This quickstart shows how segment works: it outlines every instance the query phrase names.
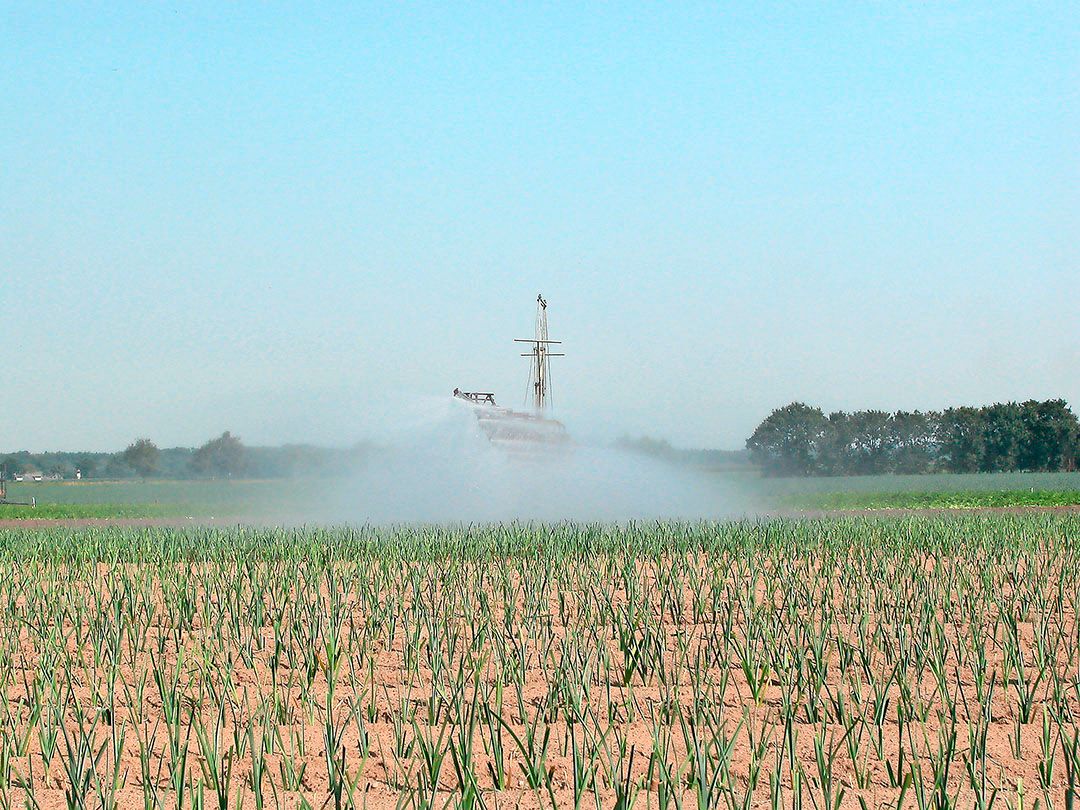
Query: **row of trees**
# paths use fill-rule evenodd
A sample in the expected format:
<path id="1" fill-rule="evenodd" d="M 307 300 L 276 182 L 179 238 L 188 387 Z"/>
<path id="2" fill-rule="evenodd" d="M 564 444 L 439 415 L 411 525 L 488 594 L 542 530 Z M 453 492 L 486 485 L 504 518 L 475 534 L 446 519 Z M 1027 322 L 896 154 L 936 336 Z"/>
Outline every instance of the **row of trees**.
<path id="1" fill-rule="evenodd" d="M 192 452 L 188 461 L 189 471 L 192 477 L 228 478 L 238 476 L 247 471 L 247 450 L 238 437 L 233 436 L 228 430 L 220 436 L 210 440 Z M 160 474 L 162 470 L 161 451 L 150 439 L 140 438 L 126 448 L 120 455 L 120 460 L 128 466 L 140 477 L 148 477 Z"/>
<path id="2" fill-rule="evenodd" d="M 325 448 L 308 445 L 288 445 L 272 447 L 247 447 L 236 437 L 227 431 L 197 448 L 176 447 L 160 448 L 149 438 L 140 438 L 118 453 L 88 452 L 58 452 L 38 454 L 22 451 L 0 456 L 0 470 L 9 476 L 33 473 L 73 478 L 77 469 L 85 479 L 115 479 L 159 477 L 173 479 L 196 478 L 231 478 L 244 476 L 258 478 L 279 478 L 341 474 L 353 468 L 371 448 L 364 445 L 348 448 Z"/>
<path id="3" fill-rule="evenodd" d="M 822 409 L 796 402 L 774 411 L 758 427 L 745 444 L 753 461 L 768 475 L 858 475 L 890 473 L 1032 471 L 1074 470 L 1080 454 L 1080 423 L 1063 399 L 1001 403 L 983 407 L 957 407 L 938 412 L 871 411 L 823 413 Z"/>
<path id="4" fill-rule="evenodd" d="M 733 469 L 744 469 L 749 465 L 750 461 L 746 450 L 694 449 L 675 447 L 667 440 L 647 436 L 635 437 L 624 435 L 615 441 L 614 446 L 620 451 L 657 458 L 670 462 L 699 466 L 714 470 Z"/>

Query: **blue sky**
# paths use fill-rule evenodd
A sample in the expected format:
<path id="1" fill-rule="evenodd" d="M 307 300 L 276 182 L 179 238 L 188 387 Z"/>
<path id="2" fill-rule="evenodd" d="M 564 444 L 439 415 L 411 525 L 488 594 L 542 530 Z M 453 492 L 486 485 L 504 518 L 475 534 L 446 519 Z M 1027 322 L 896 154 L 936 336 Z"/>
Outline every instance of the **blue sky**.
<path id="1" fill-rule="evenodd" d="M 5 357 L 0 449 L 114 449 L 143 434 L 163 444 L 195 444 L 227 428 L 251 442 L 355 440 L 378 433 L 409 405 L 460 387 L 491 388 L 508 404 L 520 404 L 527 368 L 509 339 L 530 333 L 536 292 L 551 301 L 551 330 L 567 347 L 555 377 L 557 412 L 578 435 L 651 434 L 691 446 L 737 447 L 772 408 L 798 398 L 827 408 L 920 408 L 1061 395 L 1080 407 L 1080 98 L 1080 15 L 1071 4 L 320 4 L 31 4 L 0 3 L 0 281 Z"/>

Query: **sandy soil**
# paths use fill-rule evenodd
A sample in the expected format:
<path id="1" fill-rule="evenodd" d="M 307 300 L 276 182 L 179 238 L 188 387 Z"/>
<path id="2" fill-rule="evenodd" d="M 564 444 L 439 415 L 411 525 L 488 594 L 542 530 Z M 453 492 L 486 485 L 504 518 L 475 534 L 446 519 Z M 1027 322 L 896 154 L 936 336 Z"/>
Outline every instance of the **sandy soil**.
<path id="1" fill-rule="evenodd" d="M 665 766 L 683 803 L 697 806 L 693 767 L 720 761 L 719 746 L 731 745 L 726 768 L 708 776 L 735 801 L 750 793 L 747 807 L 769 807 L 773 789 L 787 807 L 798 789 L 806 807 L 825 802 L 822 769 L 832 768 L 833 807 L 895 807 L 903 792 L 912 807 L 917 786 L 932 791 L 934 760 L 945 750 L 952 767 L 943 783 L 963 807 L 974 806 L 971 778 L 984 778 L 1016 806 L 1018 790 L 1038 799 L 1044 711 L 1068 712 L 1067 734 L 1080 715 L 1075 594 L 1050 615 L 1030 609 L 1015 626 L 1028 669 L 1040 654 L 1036 639 L 1058 639 L 1048 671 L 1035 688 L 1028 722 L 1020 722 L 1018 670 L 1007 662 L 1001 617 L 963 615 L 960 604 L 977 605 L 978 560 L 924 560 L 900 579 L 935 574 L 912 588 L 942 611 L 904 629 L 893 590 L 879 598 L 842 592 L 848 574 L 828 571 L 804 594 L 805 572 L 775 570 L 748 590 L 732 560 L 702 558 L 700 586 L 679 589 L 678 609 L 664 603 L 664 562 L 633 565 L 633 594 L 626 579 L 596 580 L 597 572 L 620 570 L 572 562 L 542 594 L 526 563 L 502 572 L 401 569 L 382 581 L 382 597 L 357 586 L 383 577 L 377 568 L 341 571 L 340 587 L 288 585 L 274 596 L 274 578 L 285 570 L 107 566 L 75 571 L 26 570 L 40 589 L 7 583 L 6 691 L 9 730 L 2 734 L 0 767 L 10 768 L 0 799 L 22 804 L 21 779 L 31 783 L 40 808 L 66 807 L 72 785 L 85 778 L 93 800 L 110 795 L 118 807 L 143 806 L 145 797 L 175 807 L 175 779 L 183 784 L 188 803 L 201 791 L 213 803 L 214 768 L 232 769 L 227 806 L 256 806 L 256 784 L 266 806 L 334 806 L 327 749 L 339 750 L 356 806 L 397 807 L 403 799 L 424 806 L 459 801 L 472 773 L 488 806 L 575 806 L 575 749 L 595 776 L 580 802 L 585 806 L 616 807 L 621 784 L 642 808 L 663 806 Z M 821 600 L 802 621 L 750 628 L 748 604 L 733 613 L 731 629 L 715 613 L 694 622 L 690 607 L 705 589 L 723 588 L 731 605 L 750 599 L 772 605 L 759 615 L 780 616 L 789 598 Z M 1045 560 L 1036 585 L 1017 585 L 1016 570 L 993 571 L 985 605 L 1055 593 Z M 822 632 L 822 682 L 804 690 L 785 724 L 785 688 L 806 664 L 816 631 Z M 537 788 L 530 788 L 513 734 L 525 740 L 531 727 L 547 742 Z M 945 644 L 939 672 L 931 663 L 898 670 L 895 655 L 905 644 L 923 657 L 934 644 L 928 633 Z M 1062 806 L 1066 775 L 1058 738 L 1051 738 L 1056 764 L 1043 804 Z M 764 670 L 761 640 L 776 635 L 791 661 L 787 671 Z M 621 677 L 633 651 L 651 645 L 661 653 L 659 668 Z M 325 620 L 339 606 L 342 658 L 332 672 Z M 749 657 L 764 687 L 756 697 L 736 653 L 742 644 L 759 651 Z M 430 796 L 423 777 L 427 744 L 443 758 Z M 505 786 L 495 789 L 492 734 L 503 739 Z M 593 610 L 605 600 L 625 624 L 607 624 Z M 919 714 L 902 725 L 895 709 L 907 696 Z M 972 735 L 985 735 L 986 758 L 971 761 Z M 890 767 L 915 778 L 905 791 L 891 783 Z M 49 725 L 62 727 L 51 758 L 44 755 Z M 852 599 L 866 600 L 865 624 L 854 623 Z M 974 708 L 978 690 L 990 689 L 983 716 Z M 513 684 L 514 662 L 526 673 L 520 693 Z M 171 710 L 163 699 L 174 682 L 179 701 Z M 979 680 L 979 655 L 994 683 Z M 881 727 L 870 721 L 877 706 L 883 706 Z M 652 618 L 631 617 L 635 604 Z M 461 762 L 470 743 L 473 765 Z M 36 625 L 37 614 L 56 620 Z"/>

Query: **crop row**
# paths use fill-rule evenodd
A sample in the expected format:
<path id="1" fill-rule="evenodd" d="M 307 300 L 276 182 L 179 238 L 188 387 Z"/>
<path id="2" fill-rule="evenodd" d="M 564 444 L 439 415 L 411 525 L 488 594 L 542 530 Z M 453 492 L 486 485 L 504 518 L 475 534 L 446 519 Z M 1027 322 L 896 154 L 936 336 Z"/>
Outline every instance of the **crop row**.
<path id="1" fill-rule="evenodd" d="M 0 686 L 6 698 L 0 724 L 0 806 L 142 807 L 564 806 L 633 808 L 1072 807 L 1080 784 L 1080 552 L 1080 520 L 1071 515 L 1043 515 L 590 526 L 567 524 L 381 529 L 110 529 L 10 531 L 0 535 Z"/>

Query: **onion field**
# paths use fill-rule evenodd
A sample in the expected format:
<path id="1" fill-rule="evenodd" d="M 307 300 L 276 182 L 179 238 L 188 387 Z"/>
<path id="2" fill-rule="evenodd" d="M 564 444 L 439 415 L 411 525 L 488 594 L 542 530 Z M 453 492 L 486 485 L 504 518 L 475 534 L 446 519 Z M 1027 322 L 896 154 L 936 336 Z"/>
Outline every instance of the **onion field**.
<path id="1" fill-rule="evenodd" d="M 0 806 L 93 808 L 435 807 L 704 808 L 1069 808 L 1080 805 L 1080 515 L 1047 513 L 622 525 L 514 524 L 496 526 L 327 529 L 95 527 L 0 531 L 0 682 L 6 697 L 0 722 Z"/>

